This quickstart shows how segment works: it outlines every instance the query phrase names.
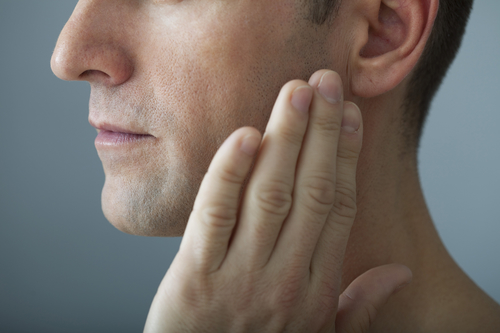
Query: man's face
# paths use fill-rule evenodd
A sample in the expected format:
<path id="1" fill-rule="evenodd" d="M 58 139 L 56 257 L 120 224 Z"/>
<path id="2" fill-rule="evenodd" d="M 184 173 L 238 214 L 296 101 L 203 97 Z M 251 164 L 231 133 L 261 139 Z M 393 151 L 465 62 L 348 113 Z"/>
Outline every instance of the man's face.
<path id="1" fill-rule="evenodd" d="M 339 69 L 347 61 L 340 55 L 332 56 L 331 51 L 343 47 L 331 42 L 331 29 L 312 25 L 306 18 L 309 12 L 302 0 L 183 0 L 81 0 L 59 39 L 52 61 L 54 73 L 64 79 L 90 81 L 91 90 L 89 121 L 98 128 L 104 124 L 117 126 L 130 132 L 153 135 L 146 139 L 118 145 L 95 142 L 107 178 L 102 193 L 102 206 L 105 215 L 114 226 L 127 233 L 155 236 L 177 236 L 182 235 L 202 179 L 216 150 L 233 131 L 244 126 L 254 126 L 263 133 L 279 90 L 289 80 L 298 78 L 307 80 L 314 71 L 323 68 Z"/>

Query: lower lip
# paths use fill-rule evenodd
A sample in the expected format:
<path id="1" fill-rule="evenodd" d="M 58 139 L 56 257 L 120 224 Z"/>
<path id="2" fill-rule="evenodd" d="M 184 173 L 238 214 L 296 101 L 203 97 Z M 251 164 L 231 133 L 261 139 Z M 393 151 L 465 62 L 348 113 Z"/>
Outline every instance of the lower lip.
<path id="1" fill-rule="evenodd" d="M 135 144 L 141 143 L 147 140 L 155 139 L 150 135 L 145 135 L 124 133 L 114 132 L 109 131 L 101 130 L 98 134 L 95 140 L 95 145 L 103 147 L 105 146 L 109 147 L 110 146 L 119 146 Z"/>

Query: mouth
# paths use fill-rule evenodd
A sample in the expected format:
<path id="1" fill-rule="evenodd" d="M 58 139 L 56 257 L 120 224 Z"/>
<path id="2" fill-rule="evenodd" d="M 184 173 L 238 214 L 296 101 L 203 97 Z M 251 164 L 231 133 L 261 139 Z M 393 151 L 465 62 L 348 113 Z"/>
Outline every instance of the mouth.
<path id="1" fill-rule="evenodd" d="M 90 120 L 91 125 L 96 128 L 98 134 L 95 140 L 95 145 L 97 149 L 102 148 L 110 148 L 123 146 L 127 146 L 142 143 L 156 139 L 153 135 L 143 132 L 139 130 L 133 130 L 114 125 L 103 123 L 105 124 L 95 124 Z"/>

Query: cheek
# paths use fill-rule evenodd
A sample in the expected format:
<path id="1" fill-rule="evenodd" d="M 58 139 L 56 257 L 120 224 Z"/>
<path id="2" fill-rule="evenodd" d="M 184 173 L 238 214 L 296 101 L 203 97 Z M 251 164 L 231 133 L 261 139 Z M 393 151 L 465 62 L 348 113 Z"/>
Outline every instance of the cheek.
<path id="1" fill-rule="evenodd" d="M 293 8 L 280 5 L 279 9 L 267 8 L 257 9 L 240 8 L 223 11 L 219 9 L 205 10 L 211 14 L 192 17 L 179 15 L 174 23 L 155 22 L 155 27 L 142 48 L 143 52 L 138 63 L 138 73 L 144 73 L 143 81 L 148 91 L 152 123 L 169 141 L 169 149 L 175 147 L 176 154 L 182 155 L 181 161 L 187 165 L 195 159 L 197 164 L 207 166 L 217 147 L 236 129 L 243 126 L 253 126 L 264 132 L 272 107 L 282 85 L 293 78 L 308 79 L 310 69 L 305 68 L 297 51 L 300 44 L 293 26 Z M 265 6 L 258 1 L 254 1 L 255 6 Z"/>
<path id="2" fill-rule="evenodd" d="M 263 107 L 262 103 L 267 82 L 274 80 L 279 86 L 282 81 L 272 75 L 273 71 L 272 64 L 277 62 L 280 56 L 275 46 L 273 54 L 266 54 L 270 49 L 271 42 L 262 36 L 257 36 L 243 28 L 233 29 L 227 25 L 218 25 L 214 23 L 203 28 L 195 25 L 188 30 L 166 36 L 166 39 L 153 41 L 154 47 L 148 56 L 149 61 L 144 61 L 148 88 L 157 106 L 157 117 L 164 118 L 164 124 L 172 129 L 171 135 L 183 131 L 195 136 L 205 134 L 209 129 L 214 133 L 220 133 L 225 136 L 229 135 L 225 129 L 233 130 L 255 116 Z M 184 126 L 184 129 L 173 129 L 171 125 Z"/>

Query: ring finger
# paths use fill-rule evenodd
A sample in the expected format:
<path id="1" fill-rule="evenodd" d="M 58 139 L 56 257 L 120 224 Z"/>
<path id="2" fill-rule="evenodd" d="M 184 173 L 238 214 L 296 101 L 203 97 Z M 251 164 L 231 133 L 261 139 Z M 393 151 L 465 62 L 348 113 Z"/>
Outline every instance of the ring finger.
<path id="1" fill-rule="evenodd" d="M 342 83 L 339 75 L 332 71 L 324 71 L 319 83 L 312 103 L 310 120 L 297 166 L 296 185 L 293 193 L 294 201 L 287 222 L 283 228 L 281 236 L 276 247 L 275 258 L 280 261 L 289 262 L 283 258 L 295 258 L 308 266 L 326 220 L 331 210 L 335 200 L 337 151 L 343 114 L 343 95 Z"/>
<path id="2" fill-rule="evenodd" d="M 309 117 L 308 111 L 313 94 L 313 90 L 306 82 L 299 80 L 293 80 L 284 85 L 280 92 L 266 129 L 252 175 L 243 196 L 239 219 L 228 254 L 227 260 L 234 264 L 247 266 L 247 269 L 253 270 L 266 264 L 272 252 L 283 223 L 289 213 L 292 202 L 292 197 L 297 161 L 302 145 L 303 138 L 306 131 Z M 241 258 L 246 258 L 243 263 Z"/>

